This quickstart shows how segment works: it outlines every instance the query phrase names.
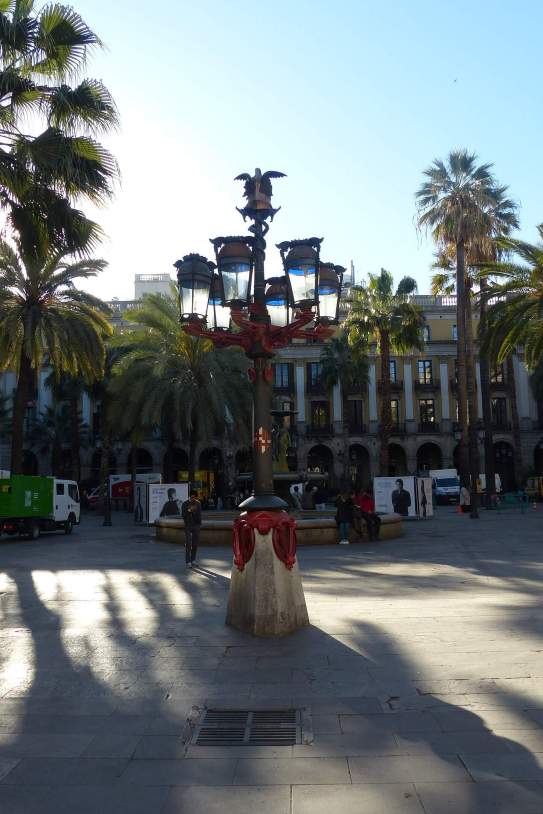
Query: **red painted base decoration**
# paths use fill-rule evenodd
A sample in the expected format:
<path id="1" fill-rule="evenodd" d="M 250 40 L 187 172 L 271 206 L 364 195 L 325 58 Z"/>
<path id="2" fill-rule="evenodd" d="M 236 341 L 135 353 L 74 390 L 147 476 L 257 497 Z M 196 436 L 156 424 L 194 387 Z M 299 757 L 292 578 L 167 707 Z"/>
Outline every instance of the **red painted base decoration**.
<path id="1" fill-rule="evenodd" d="M 255 544 L 255 528 L 261 535 L 267 535 L 272 529 L 273 533 L 272 540 L 275 553 L 279 560 L 283 562 L 288 570 L 292 569 L 296 561 L 296 521 L 285 512 L 272 512 L 261 511 L 257 512 L 243 513 L 233 523 L 233 539 L 234 563 L 239 571 L 243 571 L 253 555 Z"/>

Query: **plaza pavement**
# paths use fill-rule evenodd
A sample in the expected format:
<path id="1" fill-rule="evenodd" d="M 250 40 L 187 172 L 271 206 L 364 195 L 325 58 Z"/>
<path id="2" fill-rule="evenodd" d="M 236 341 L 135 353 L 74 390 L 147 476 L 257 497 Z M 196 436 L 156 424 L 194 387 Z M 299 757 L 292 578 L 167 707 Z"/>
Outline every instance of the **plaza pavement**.
<path id="1" fill-rule="evenodd" d="M 543 511 L 484 513 L 477 523 L 444 507 L 433 520 L 410 523 L 405 538 L 380 544 L 301 549 L 299 555 L 312 626 L 284 640 L 257 640 L 224 627 L 231 554 L 227 549 L 202 549 L 201 570 L 186 573 L 181 548 L 153 540 L 150 530 L 133 527 L 126 516 L 114 516 L 115 527 L 103 530 L 97 518 L 89 517 L 72 537 L 48 536 L 36 542 L 10 541 L 0 543 L 0 813 L 5 814 L 331 814 L 338 812 L 369 814 L 542 814 L 543 808 L 543 624 L 541 593 L 543 552 Z M 268 708 L 297 705 L 311 708 L 314 742 L 293 747 L 223 748 L 187 746 L 187 716 L 203 705 Z"/>

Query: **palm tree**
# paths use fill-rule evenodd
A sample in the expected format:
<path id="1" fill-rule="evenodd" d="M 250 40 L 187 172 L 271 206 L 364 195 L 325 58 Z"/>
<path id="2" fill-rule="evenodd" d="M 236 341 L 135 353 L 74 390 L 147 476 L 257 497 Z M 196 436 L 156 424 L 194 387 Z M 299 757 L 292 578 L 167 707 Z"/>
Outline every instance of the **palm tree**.
<path id="1" fill-rule="evenodd" d="M 382 268 L 380 273 L 375 275 L 370 274 L 367 286 L 355 286 L 351 289 L 350 308 L 346 323 L 346 327 L 351 345 L 362 350 L 376 340 L 381 359 L 380 450 L 379 464 L 380 474 L 386 476 L 389 469 L 389 442 L 392 432 L 390 361 L 391 353 L 403 354 L 413 348 L 423 348 L 422 331 L 425 320 L 421 309 L 410 301 L 408 296 L 416 291 L 416 281 L 409 277 L 402 278 L 395 291 L 393 275 Z"/>
<path id="2" fill-rule="evenodd" d="M 129 312 L 127 318 L 135 327 L 112 340 L 112 345 L 121 348 L 122 354 L 114 366 L 110 391 L 113 399 L 122 400 L 123 409 L 118 416 L 120 429 L 131 432 L 137 427 L 169 427 L 169 437 L 187 436 L 189 441 L 189 483 L 195 479 L 197 446 L 201 442 L 210 442 L 214 436 L 224 433 L 228 422 L 232 423 L 241 442 L 248 442 L 251 423 L 251 402 L 249 385 L 246 374 L 248 365 L 245 356 L 236 349 L 216 349 L 209 340 L 189 337 L 180 326 L 176 291 L 172 284 L 171 296 L 153 294 L 146 296 L 141 306 Z"/>
<path id="3" fill-rule="evenodd" d="M 459 446 L 459 467 L 462 480 L 466 482 L 469 470 L 472 484 L 471 517 L 478 517 L 476 484 L 479 473 L 476 416 L 473 407 L 468 420 L 468 387 L 471 404 L 475 403 L 475 383 L 472 369 L 467 368 L 468 343 L 473 350 L 469 295 L 466 283 L 470 251 L 472 258 L 483 256 L 508 219 L 511 227 L 517 223 L 513 203 L 503 197 L 506 189 L 497 185 L 489 164 L 477 165 L 477 156 L 464 150 L 450 152 L 446 162 L 436 159 L 424 173 L 427 179 L 417 192 L 418 225 L 430 229 L 437 246 L 448 252 L 453 252 L 456 275 L 457 310 L 457 355 L 459 420 L 461 436 Z M 503 223 L 500 227 L 498 214 L 501 210 Z"/>
<path id="4" fill-rule="evenodd" d="M 525 361 L 529 369 L 535 369 L 543 357 L 543 223 L 537 228 L 541 243 L 533 244 L 507 237 L 499 238 L 496 242 L 497 248 L 509 256 L 505 259 L 496 259 L 480 263 L 479 268 L 482 275 L 497 278 L 488 289 L 485 300 L 492 301 L 488 308 L 486 333 L 483 339 L 483 348 L 500 363 L 513 354 L 518 346 L 523 346 Z"/>
<path id="5" fill-rule="evenodd" d="M 107 309 L 100 300 L 75 288 L 75 281 L 89 279 L 105 268 L 105 261 L 88 259 L 71 262 L 65 249 L 51 250 L 43 256 L 27 249 L 26 234 L 16 233 L 13 245 L 5 240 L 0 240 L 0 370 L 11 368 L 18 372 L 13 407 L 11 470 L 14 475 L 22 473 L 23 425 L 31 384 L 34 377 L 46 358 L 58 375 L 64 372 L 91 381 L 102 376 L 104 361 L 104 337 L 112 332 L 106 317 Z"/>
<path id="6" fill-rule="evenodd" d="M 366 347 L 350 345 L 347 333 L 342 330 L 328 342 L 324 344 L 321 354 L 322 380 L 329 393 L 339 383 L 341 391 L 342 407 L 343 412 L 347 407 L 349 394 L 356 390 L 362 394 L 368 382 L 368 372 L 367 351 Z M 348 418 L 344 413 L 343 418 L 344 452 L 345 477 L 348 464 L 348 437 L 349 433 Z"/>
<path id="7" fill-rule="evenodd" d="M 63 466 L 63 450 L 70 439 L 71 410 L 69 404 L 57 404 L 46 407 L 32 424 L 26 439 L 30 448 L 34 449 L 41 455 L 50 455 L 51 474 L 55 476 L 66 476 Z M 87 425 L 79 417 L 78 426 L 78 436 L 81 444 L 86 442 L 88 431 Z M 73 476 L 73 462 L 71 475 Z"/>
<path id="8" fill-rule="evenodd" d="M 81 467 L 81 453 L 82 439 L 80 430 L 82 423 L 80 405 L 82 397 L 89 389 L 89 385 L 80 377 L 75 377 L 62 372 L 58 377 L 53 370 L 45 381 L 45 385 L 51 390 L 55 404 L 66 403 L 69 408 L 68 416 L 72 466 L 71 478 L 76 481 L 80 481 Z"/>
<path id="9" fill-rule="evenodd" d="M 115 160 L 96 137 L 117 127 L 118 117 L 114 101 L 105 86 L 100 81 L 80 77 L 91 52 L 102 46 L 101 41 L 72 7 L 51 3 L 36 11 L 33 0 L 3 0 L 0 10 L 0 204 L 7 212 L 11 226 L 18 229 L 25 228 L 35 248 L 43 254 L 44 243 L 63 244 L 71 252 L 89 248 L 89 239 L 98 237 L 99 228 L 74 207 L 82 197 L 101 204 L 111 196 L 113 183 L 118 173 Z M 28 132 L 28 121 L 42 130 L 35 135 Z"/>

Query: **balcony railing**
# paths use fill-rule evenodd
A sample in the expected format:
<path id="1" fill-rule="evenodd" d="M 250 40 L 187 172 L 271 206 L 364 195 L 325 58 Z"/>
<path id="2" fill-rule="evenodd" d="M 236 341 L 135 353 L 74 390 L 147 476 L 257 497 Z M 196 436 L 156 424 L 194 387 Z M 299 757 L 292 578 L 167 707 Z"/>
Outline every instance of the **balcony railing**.
<path id="1" fill-rule="evenodd" d="M 347 420 L 347 428 L 349 433 L 355 435 L 362 435 L 367 433 L 367 428 L 365 424 L 359 421 L 353 420 Z"/>
<path id="2" fill-rule="evenodd" d="M 403 391 L 403 381 L 395 379 L 397 380 L 390 382 L 390 390 L 395 393 Z M 381 393 L 383 392 L 383 384 L 382 380 L 378 380 L 378 392 Z"/>
<path id="3" fill-rule="evenodd" d="M 402 436 L 406 434 L 405 422 L 394 422 L 392 425 L 392 435 L 397 436 Z"/>
<path id="4" fill-rule="evenodd" d="M 419 422 L 419 433 L 439 433 L 439 423 L 434 421 Z"/>
<path id="5" fill-rule="evenodd" d="M 491 424 L 493 430 L 495 431 L 510 432 L 512 428 L 511 422 L 505 420 L 501 421 L 492 421 Z"/>
<path id="6" fill-rule="evenodd" d="M 313 381 L 308 380 L 306 383 L 306 392 L 310 394 L 326 394 L 326 387 L 322 379 L 318 379 Z"/>
<path id="7" fill-rule="evenodd" d="M 433 380 L 429 382 L 425 382 L 415 381 L 415 390 L 418 392 L 432 392 L 439 387 L 437 382 Z"/>
<path id="8" fill-rule="evenodd" d="M 274 393 L 281 394 L 292 394 L 294 391 L 294 384 L 293 380 L 289 380 L 285 385 L 285 383 L 279 384 L 273 383 L 273 389 Z"/>
<path id="9" fill-rule="evenodd" d="M 312 437 L 327 437 L 333 435 L 333 427 L 329 424 L 322 426 L 318 426 L 308 425 L 306 431 L 306 435 Z"/>

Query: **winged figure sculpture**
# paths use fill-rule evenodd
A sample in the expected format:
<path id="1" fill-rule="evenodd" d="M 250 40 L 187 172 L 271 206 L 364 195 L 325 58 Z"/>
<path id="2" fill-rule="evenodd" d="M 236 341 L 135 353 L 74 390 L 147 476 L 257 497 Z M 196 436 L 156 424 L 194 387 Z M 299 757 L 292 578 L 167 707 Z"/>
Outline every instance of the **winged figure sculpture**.
<path id="1" fill-rule="evenodd" d="M 240 180 L 244 182 L 244 196 L 247 200 L 247 209 L 260 210 L 274 210 L 271 203 L 272 193 L 272 186 L 271 179 L 285 177 L 284 173 L 276 171 L 267 171 L 263 174 L 259 168 L 256 168 L 253 177 L 248 173 L 243 173 L 237 176 L 234 180 Z"/>

